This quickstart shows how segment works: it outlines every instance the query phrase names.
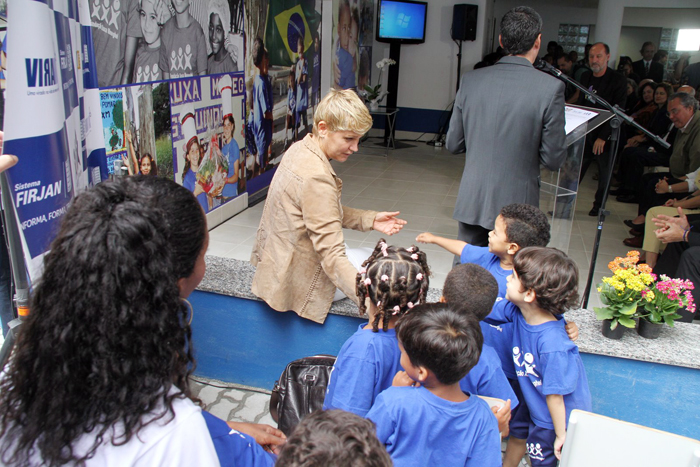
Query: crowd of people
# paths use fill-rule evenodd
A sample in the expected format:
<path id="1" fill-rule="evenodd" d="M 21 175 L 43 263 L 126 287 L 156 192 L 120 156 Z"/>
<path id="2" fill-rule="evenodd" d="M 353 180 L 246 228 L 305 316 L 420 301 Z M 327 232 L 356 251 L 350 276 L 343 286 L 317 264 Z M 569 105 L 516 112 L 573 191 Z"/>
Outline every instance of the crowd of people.
<path id="1" fill-rule="evenodd" d="M 673 68 L 673 72 L 666 71 L 668 52 L 656 49 L 654 42 L 645 42 L 640 49 L 641 59 L 633 62 L 630 57 L 620 56 L 617 72 L 609 68 L 610 50 L 605 43 L 588 44 L 585 58 L 575 63 L 571 54 L 566 54 L 555 44 L 550 43 L 548 50 L 559 50 L 551 61 L 565 74 L 625 111 L 646 133 L 630 125 L 623 125 L 617 155 L 613 158 L 610 123 L 605 124 L 592 131 L 587 137 L 581 180 L 592 161 L 598 162 L 598 185 L 593 206 L 588 215 L 598 216 L 609 175 L 613 176 L 611 194 L 620 202 L 638 204 L 638 217 L 623 221 L 630 229 L 631 237 L 622 240 L 626 246 L 643 250 L 642 260 L 655 267 L 665 243 L 679 241 L 687 244 L 686 239 L 675 240 L 664 232 L 679 221 L 668 221 L 668 216 L 700 212 L 700 199 L 695 180 L 700 164 L 700 124 L 696 115 L 699 106 L 696 94 L 700 85 L 693 77 L 694 65 L 688 65 L 688 58 L 685 54 Z M 566 103 L 604 108 L 587 100 L 578 89 L 570 85 L 566 90 Z M 664 271 L 671 276 L 700 282 L 700 274 L 687 268 L 677 271 L 665 261 Z M 675 254 L 676 268 L 680 267 L 679 254 Z M 618 162 L 615 167 L 610 167 L 614 160 Z"/>

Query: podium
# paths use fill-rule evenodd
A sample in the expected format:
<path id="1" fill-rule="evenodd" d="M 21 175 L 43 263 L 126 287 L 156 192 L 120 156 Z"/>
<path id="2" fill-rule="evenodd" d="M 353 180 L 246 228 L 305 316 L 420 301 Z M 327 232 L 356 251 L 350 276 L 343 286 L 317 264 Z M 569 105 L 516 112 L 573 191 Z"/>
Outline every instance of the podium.
<path id="1" fill-rule="evenodd" d="M 566 160 L 560 169 L 555 171 L 548 170 L 542 165 L 540 169 L 540 208 L 549 218 L 552 240 L 548 246 L 556 248 L 568 254 L 576 203 L 579 187 L 579 180 L 583 159 L 587 134 L 606 122 L 612 117 L 612 113 L 608 111 L 580 106 L 567 105 L 567 134 L 566 138 L 567 154 Z M 572 124 L 573 117 L 579 110 L 586 112 L 593 112 L 597 114 L 595 117 L 578 125 Z"/>

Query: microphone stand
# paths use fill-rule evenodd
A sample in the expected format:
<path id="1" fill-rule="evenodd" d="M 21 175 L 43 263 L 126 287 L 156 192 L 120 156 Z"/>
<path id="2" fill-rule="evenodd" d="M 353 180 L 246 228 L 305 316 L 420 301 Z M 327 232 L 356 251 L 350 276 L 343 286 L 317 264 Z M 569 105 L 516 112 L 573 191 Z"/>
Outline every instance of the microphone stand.
<path id="1" fill-rule="evenodd" d="M 582 92 L 588 100 L 613 113 L 610 123 L 613 130 L 611 134 L 611 163 L 598 215 L 598 221 L 595 240 L 589 267 L 589 271 L 586 286 L 582 298 L 581 309 L 587 307 L 593 280 L 594 271 L 601 239 L 603 226 L 606 217 L 611 213 L 605 210 L 609 190 L 618 149 L 621 124 L 623 120 L 630 125 L 644 133 L 648 137 L 662 147 L 668 149 L 671 145 L 660 137 L 650 132 L 638 124 L 618 106 L 612 106 L 594 91 L 587 89 L 561 71 L 545 62 L 538 59 L 533 66 L 552 75 L 565 82 L 572 85 Z"/>

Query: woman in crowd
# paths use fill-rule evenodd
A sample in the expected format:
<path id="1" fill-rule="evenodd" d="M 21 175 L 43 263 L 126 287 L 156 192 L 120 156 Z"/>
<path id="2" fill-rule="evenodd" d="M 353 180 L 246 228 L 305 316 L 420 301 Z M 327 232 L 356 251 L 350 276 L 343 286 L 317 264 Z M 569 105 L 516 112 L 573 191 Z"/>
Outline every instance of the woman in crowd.
<path id="1" fill-rule="evenodd" d="M 343 162 L 358 149 L 359 140 L 371 127 L 372 119 L 367 108 L 353 90 L 339 91 L 331 90 L 319 104 L 314 114 L 313 131 L 288 149 L 271 182 L 250 263 L 257 267 L 252 286 L 252 292 L 278 311 L 294 310 L 300 316 L 322 323 L 328 313 L 337 287 L 347 296 L 356 300 L 355 281 L 358 270 L 347 257 L 342 228 L 366 231 L 374 229 L 388 235 L 396 234 L 406 222 L 396 218 L 399 212 L 378 212 L 350 208 L 341 205 L 342 182 L 335 173 L 331 161 Z"/>
<path id="2" fill-rule="evenodd" d="M 654 94 L 656 86 L 654 82 L 650 80 L 643 80 L 639 86 L 639 100 L 636 106 L 631 111 L 631 115 L 638 124 L 645 126 L 651 119 L 658 107 L 654 103 Z"/>
<path id="3" fill-rule="evenodd" d="M 31 309 L 0 387 L 0 465 L 156 466 L 220 465 L 201 409 L 191 401 L 188 377 L 194 369 L 191 328 L 192 310 L 186 299 L 204 277 L 208 236 L 204 214 L 192 194 L 172 181 L 155 177 L 135 176 L 102 183 L 75 198 L 63 220 L 57 236 L 45 258 L 43 274 L 32 295 Z"/>

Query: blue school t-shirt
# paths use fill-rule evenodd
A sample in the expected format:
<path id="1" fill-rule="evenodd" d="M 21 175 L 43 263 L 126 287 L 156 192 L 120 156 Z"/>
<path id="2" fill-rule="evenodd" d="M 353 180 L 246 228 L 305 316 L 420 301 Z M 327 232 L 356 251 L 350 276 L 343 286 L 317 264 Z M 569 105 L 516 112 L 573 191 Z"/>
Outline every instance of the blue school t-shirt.
<path id="1" fill-rule="evenodd" d="M 391 386 L 395 375 L 398 371 L 402 371 L 400 364 L 400 352 L 395 330 L 391 330 L 374 332 L 370 329 L 364 329 L 365 323 L 345 342 L 340 351 L 332 371 L 324 402 L 323 409 L 341 409 L 364 417 L 370 409 L 380 393 Z"/>
<path id="2" fill-rule="evenodd" d="M 214 445 L 221 467 L 272 467 L 276 461 L 276 456 L 267 452 L 250 436 L 232 429 L 228 426 L 226 422 L 203 410 L 202 413 Z"/>
<path id="3" fill-rule="evenodd" d="M 567 425 L 571 410 L 576 409 L 592 411 L 591 398 L 586 373 L 576 345 L 568 338 L 563 320 L 551 321 L 536 325 L 529 325 L 519 311 L 514 316 L 512 352 L 513 363 L 524 398 L 529 410 L 532 422 L 539 427 L 553 430 L 554 426 L 546 402 L 546 396 L 553 394 L 564 395 Z"/>
<path id="4" fill-rule="evenodd" d="M 480 247 L 468 244 L 463 249 L 460 256 L 461 264 L 468 263 L 473 263 L 478 265 L 491 272 L 498 284 L 498 298 L 504 298 L 506 293 L 507 277 L 512 274 L 512 270 L 503 269 L 500 265 L 500 259 L 495 255 L 489 251 L 488 247 Z"/>
<path id="5" fill-rule="evenodd" d="M 482 350 L 479 361 L 459 383 L 461 388 L 464 392 L 506 400 L 511 399 L 511 410 L 516 408 L 519 402 L 508 381 L 501 367 L 501 361 L 495 350 L 491 346 L 484 344 Z"/>
<path id="6" fill-rule="evenodd" d="M 239 161 L 240 151 L 239 147 L 235 139 L 233 137 L 229 143 L 224 145 L 222 148 L 222 154 L 228 159 L 228 169 L 227 178 L 231 178 L 234 174 L 235 170 L 235 163 Z M 222 196 L 225 198 L 230 198 L 238 196 L 238 184 L 236 183 L 231 184 L 226 183 L 222 191 Z"/>
<path id="7" fill-rule="evenodd" d="M 487 403 L 476 396 L 470 396 L 468 400 L 463 402 L 450 402 L 435 395 L 423 387 L 391 387 L 379 395 L 374 405 L 367 415 L 376 425 L 377 437 L 386 447 L 396 467 L 452 466 L 483 467 L 501 466 L 501 445 L 497 422 Z"/>
<path id="8" fill-rule="evenodd" d="M 511 356 L 512 346 L 512 335 L 513 323 L 505 323 L 494 325 L 482 321 L 480 324 L 484 341 L 484 345 L 493 348 L 501 364 L 501 368 L 506 377 L 511 380 L 517 379 L 513 365 L 513 361 Z"/>

